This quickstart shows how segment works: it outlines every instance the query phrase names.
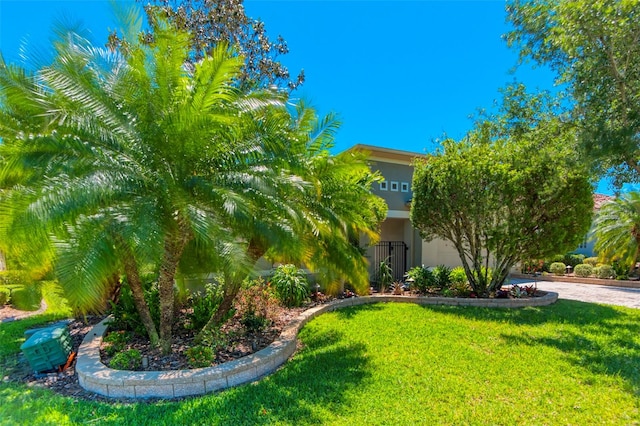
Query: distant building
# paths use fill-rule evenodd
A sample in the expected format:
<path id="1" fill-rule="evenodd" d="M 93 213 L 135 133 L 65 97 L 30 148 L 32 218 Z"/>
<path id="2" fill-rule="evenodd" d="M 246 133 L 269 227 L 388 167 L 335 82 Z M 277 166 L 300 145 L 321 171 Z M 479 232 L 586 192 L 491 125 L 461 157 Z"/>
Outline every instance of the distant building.
<path id="1" fill-rule="evenodd" d="M 585 255 L 585 257 L 592 257 L 597 255 L 594 249 L 595 241 L 591 239 L 593 231 L 593 227 L 584 238 L 583 242 L 579 245 L 577 249 L 573 251 L 574 253 L 581 254 Z M 610 201 L 614 197 L 597 193 L 593 195 L 594 203 L 594 217 L 604 203 Z"/>

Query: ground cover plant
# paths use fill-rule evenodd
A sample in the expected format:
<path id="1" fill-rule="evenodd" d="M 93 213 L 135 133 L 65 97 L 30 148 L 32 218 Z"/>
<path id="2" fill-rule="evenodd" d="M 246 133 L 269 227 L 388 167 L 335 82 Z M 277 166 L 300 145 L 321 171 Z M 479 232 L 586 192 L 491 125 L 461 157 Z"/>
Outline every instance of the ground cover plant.
<path id="1" fill-rule="evenodd" d="M 426 307 L 410 304 L 373 304 L 324 314 L 308 324 L 300 333 L 302 348 L 281 370 L 257 383 L 214 394 L 179 401 L 139 402 L 110 402 L 77 400 L 17 383 L 1 383 L 0 388 L 0 424 L 86 424 L 88 419 L 99 424 L 202 424 L 203 418 L 209 424 L 625 424 L 640 421 L 640 374 L 636 367 L 640 361 L 640 310 L 561 300 L 549 307 L 506 310 L 444 306 Z M 18 327 L 18 323 L 0 324 L 1 347 L 5 347 L 5 326 Z"/>

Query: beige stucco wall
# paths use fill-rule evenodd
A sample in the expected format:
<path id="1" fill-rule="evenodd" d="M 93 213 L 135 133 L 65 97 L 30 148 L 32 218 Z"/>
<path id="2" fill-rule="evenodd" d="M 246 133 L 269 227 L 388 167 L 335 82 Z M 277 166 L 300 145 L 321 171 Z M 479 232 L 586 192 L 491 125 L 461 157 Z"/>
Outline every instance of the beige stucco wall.
<path id="1" fill-rule="evenodd" d="M 457 252 L 451 243 L 438 239 L 428 242 L 422 241 L 422 264 L 428 267 L 431 266 L 443 265 L 451 267 L 461 266 L 460 258 Z"/>

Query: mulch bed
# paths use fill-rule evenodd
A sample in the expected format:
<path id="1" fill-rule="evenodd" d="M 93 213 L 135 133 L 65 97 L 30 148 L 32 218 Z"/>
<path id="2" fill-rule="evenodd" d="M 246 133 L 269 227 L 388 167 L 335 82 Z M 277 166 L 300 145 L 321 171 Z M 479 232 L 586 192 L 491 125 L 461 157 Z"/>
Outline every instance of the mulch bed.
<path id="1" fill-rule="evenodd" d="M 31 369 L 26 358 L 21 352 L 11 364 L 5 367 L 4 382 L 21 382 L 30 387 L 47 388 L 61 395 L 78 399 L 102 401 L 106 402 L 127 401 L 126 399 L 113 400 L 87 391 L 80 387 L 75 370 L 75 360 L 71 363 L 70 367 L 61 372 L 57 371 L 34 373 Z M 218 351 L 213 366 L 249 355 L 266 347 L 276 339 L 286 325 L 308 307 L 291 309 L 280 308 L 274 317 L 272 324 L 260 332 L 247 333 L 236 317 L 224 324 L 223 331 L 231 336 L 227 346 Z M 189 365 L 184 350 L 194 345 L 194 333 L 179 326 L 183 322 L 178 318 L 172 346 L 172 354 L 162 355 L 159 350 L 152 347 L 147 339 L 132 334 L 126 349 L 137 349 L 148 361 L 148 365 L 143 371 L 162 371 L 188 369 Z M 84 337 L 104 316 L 86 317 L 86 322 L 81 320 L 69 320 L 67 325 L 71 335 L 73 351 L 77 351 Z M 0 312 L 0 321 L 3 317 L 8 318 L 20 312 L 5 306 Z M 108 365 L 111 358 L 101 349 L 101 356 L 104 364 Z"/>

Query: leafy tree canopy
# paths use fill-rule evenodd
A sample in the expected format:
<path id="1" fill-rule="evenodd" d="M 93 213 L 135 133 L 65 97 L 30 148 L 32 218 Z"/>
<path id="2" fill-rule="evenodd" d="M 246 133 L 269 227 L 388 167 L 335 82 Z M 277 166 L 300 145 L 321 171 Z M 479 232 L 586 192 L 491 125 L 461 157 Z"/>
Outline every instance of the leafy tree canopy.
<path id="1" fill-rule="evenodd" d="M 234 47 L 245 60 L 242 70 L 237 79 L 243 87 L 268 87 L 272 85 L 294 89 L 304 82 L 305 76 L 303 70 L 292 80 L 289 71 L 278 59 L 282 55 L 287 54 L 289 50 L 285 39 L 279 35 L 274 42 L 267 34 L 264 22 L 251 18 L 246 15 L 242 0 L 136 0 L 141 3 L 145 3 L 145 9 L 149 22 L 153 26 L 158 16 L 163 16 L 179 30 L 187 32 L 191 35 L 191 55 L 193 61 L 198 61 L 220 44 L 226 44 Z M 110 37 L 110 46 L 117 46 L 121 41 L 114 31 Z M 149 43 L 153 42 L 154 36 L 150 31 L 142 38 Z"/>
<path id="2" fill-rule="evenodd" d="M 531 59 L 540 64 L 548 65 L 558 73 L 558 82 L 567 84 L 575 103 L 574 119 L 580 122 L 580 140 L 600 171 L 607 171 L 613 176 L 618 187 L 627 182 L 638 182 L 640 177 L 640 3 L 636 0 L 565 0 L 559 1 L 537 0 L 512 0 L 507 5 L 508 19 L 515 29 L 506 35 L 508 44 L 519 49 L 522 60 Z"/>
<path id="3" fill-rule="evenodd" d="M 426 240 L 441 238 L 451 242 L 458 252 L 471 286 L 480 295 L 499 289 L 512 266 L 520 260 L 548 255 L 572 249 L 580 243 L 589 228 L 593 206 L 592 189 L 587 168 L 578 161 L 574 152 L 575 139 L 574 130 L 555 115 L 545 96 L 527 96 L 522 85 L 507 89 L 503 111 L 499 116 L 486 117 L 461 141 L 445 140 L 436 154 L 416 163 L 413 184 L 414 195 L 410 215 L 412 222 Z M 488 273 L 489 268 L 493 269 L 493 274 Z"/>

